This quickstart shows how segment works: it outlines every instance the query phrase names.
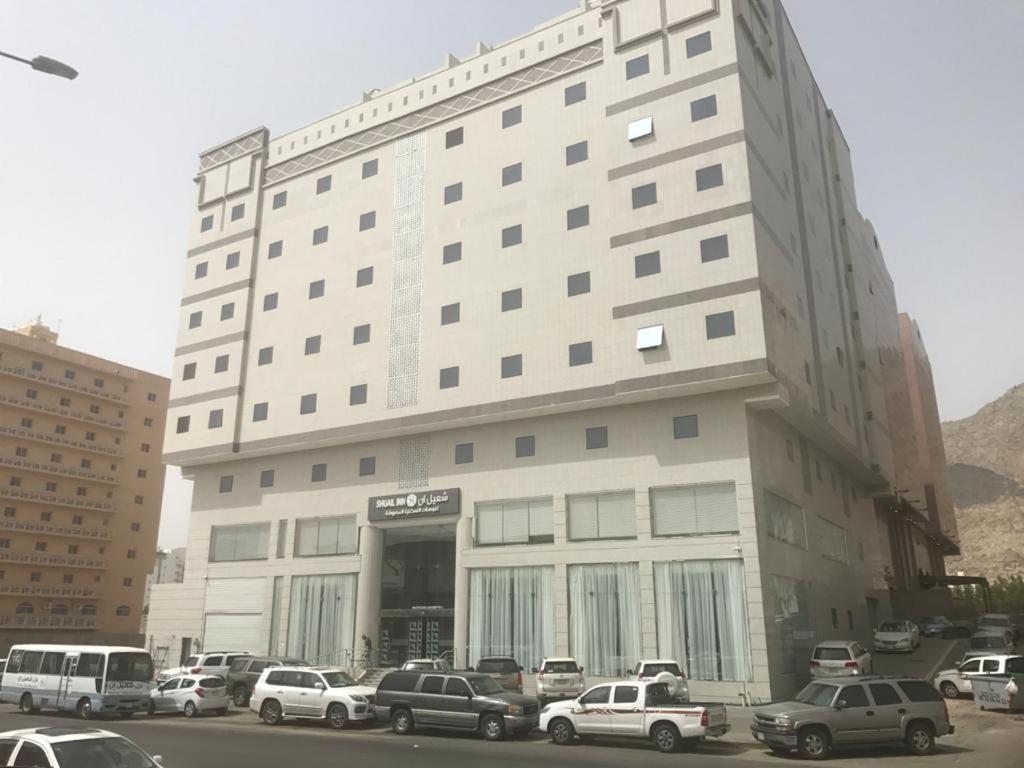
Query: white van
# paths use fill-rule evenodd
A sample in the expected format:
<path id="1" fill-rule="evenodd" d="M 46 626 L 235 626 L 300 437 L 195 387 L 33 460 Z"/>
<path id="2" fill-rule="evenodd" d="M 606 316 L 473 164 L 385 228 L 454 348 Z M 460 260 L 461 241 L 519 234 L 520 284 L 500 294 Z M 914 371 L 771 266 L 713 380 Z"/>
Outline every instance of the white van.
<path id="1" fill-rule="evenodd" d="M 83 719 L 100 714 L 118 714 L 130 717 L 135 712 L 148 711 L 153 674 L 153 663 L 149 652 L 140 648 L 111 646 L 31 644 L 12 646 L 0 683 L 0 702 L 16 704 L 25 713 L 46 709 L 74 711 Z"/>

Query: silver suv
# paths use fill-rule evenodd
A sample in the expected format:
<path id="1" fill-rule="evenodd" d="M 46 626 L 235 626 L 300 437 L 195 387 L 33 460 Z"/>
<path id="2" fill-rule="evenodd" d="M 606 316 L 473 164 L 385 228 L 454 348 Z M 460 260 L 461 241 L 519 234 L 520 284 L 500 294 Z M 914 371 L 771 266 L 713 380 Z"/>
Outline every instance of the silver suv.
<path id="1" fill-rule="evenodd" d="M 867 676 L 854 680 L 816 681 L 809 684 L 791 700 L 755 708 L 751 732 L 755 739 L 778 753 L 798 752 L 802 758 L 821 760 L 827 758 L 834 748 L 893 743 L 902 743 L 911 754 L 924 755 L 933 751 L 934 738 L 954 733 L 945 703 L 938 691 L 927 681 L 902 677 Z"/>

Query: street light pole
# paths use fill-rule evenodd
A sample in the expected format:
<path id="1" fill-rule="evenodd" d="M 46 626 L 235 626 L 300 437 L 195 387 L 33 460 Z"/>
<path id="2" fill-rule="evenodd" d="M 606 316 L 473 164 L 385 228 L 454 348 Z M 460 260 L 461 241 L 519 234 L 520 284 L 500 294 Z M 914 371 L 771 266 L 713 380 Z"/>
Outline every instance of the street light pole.
<path id="1" fill-rule="evenodd" d="M 57 60 L 43 56 L 37 56 L 30 60 L 0 51 L 0 56 L 8 58 L 28 65 L 37 71 L 72 80 L 78 76 L 77 70 Z"/>

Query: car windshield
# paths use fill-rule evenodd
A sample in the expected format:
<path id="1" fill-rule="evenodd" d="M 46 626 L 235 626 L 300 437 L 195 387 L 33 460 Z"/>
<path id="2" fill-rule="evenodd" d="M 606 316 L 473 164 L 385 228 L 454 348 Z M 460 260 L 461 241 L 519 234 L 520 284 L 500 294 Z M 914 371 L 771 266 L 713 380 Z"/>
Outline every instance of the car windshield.
<path id="1" fill-rule="evenodd" d="M 512 674 L 518 672 L 518 664 L 512 659 L 481 659 L 477 667 L 477 671 L 483 673 L 489 673 Z"/>
<path id="2" fill-rule="evenodd" d="M 474 693 L 478 695 L 489 695 L 503 692 L 502 687 L 493 679 L 486 677 L 479 678 L 476 677 L 467 679 Z"/>
<path id="3" fill-rule="evenodd" d="M 111 737 L 58 742 L 50 744 L 59 765 L 63 768 L 152 768 L 157 764 L 131 742 L 121 737 Z"/>
<path id="4" fill-rule="evenodd" d="M 817 660 L 845 661 L 850 659 L 850 655 L 848 649 L 844 647 L 819 647 L 814 648 L 813 658 Z"/>
<path id="5" fill-rule="evenodd" d="M 549 661 L 544 663 L 543 668 L 543 672 L 548 673 L 579 673 L 579 667 L 575 661 Z"/>
<path id="6" fill-rule="evenodd" d="M 906 631 L 906 627 L 904 624 L 895 622 L 884 622 L 879 626 L 878 631 L 885 633 L 897 633 Z"/>
<path id="7" fill-rule="evenodd" d="M 821 706 L 825 707 L 830 706 L 835 696 L 837 690 L 836 686 L 818 683 L 811 683 L 804 688 L 795 698 L 794 700 L 800 703 L 816 706 Z"/>
<path id="8" fill-rule="evenodd" d="M 433 670 L 434 666 L 432 662 L 409 662 L 404 665 L 403 669 L 415 671 L 424 670 Z"/>
<path id="9" fill-rule="evenodd" d="M 338 688 L 356 685 L 356 681 L 344 672 L 327 672 L 321 674 L 330 688 Z"/>
<path id="10" fill-rule="evenodd" d="M 975 649 L 996 648 L 1002 648 L 1004 645 L 1003 637 L 994 635 L 992 636 L 973 637 L 970 641 L 970 647 Z"/>
<path id="11" fill-rule="evenodd" d="M 663 672 L 667 672 L 678 677 L 683 675 L 677 663 L 645 663 L 643 673 L 645 677 L 654 677 Z"/>
<path id="12" fill-rule="evenodd" d="M 206 677 L 208 678 L 203 678 L 198 681 L 198 686 L 205 688 L 217 688 L 226 686 L 223 678 L 217 677 Z"/>
<path id="13" fill-rule="evenodd" d="M 1005 617 L 993 616 L 986 616 L 980 620 L 979 625 L 984 626 L 988 626 L 1009 627 L 1010 625 L 1009 619 Z"/>
<path id="14" fill-rule="evenodd" d="M 153 679 L 153 666 L 151 656 L 147 653 L 127 653 L 110 653 L 109 658 L 107 676 L 107 680 L 118 681 L 131 681 L 144 682 Z"/>

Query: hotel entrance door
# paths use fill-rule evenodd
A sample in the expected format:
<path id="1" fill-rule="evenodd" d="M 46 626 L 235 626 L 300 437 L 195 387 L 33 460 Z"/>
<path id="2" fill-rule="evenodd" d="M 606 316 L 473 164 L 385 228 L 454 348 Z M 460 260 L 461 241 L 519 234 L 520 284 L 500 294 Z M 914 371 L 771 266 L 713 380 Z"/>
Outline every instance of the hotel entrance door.
<path id="1" fill-rule="evenodd" d="M 380 642 L 381 658 L 381 666 L 399 666 L 406 661 L 413 659 L 433 659 L 445 656 L 450 657 L 454 646 L 453 639 L 454 621 L 453 610 L 431 610 L 418 615 L 396 616 L 383 616 L 381 622 Z"/>

